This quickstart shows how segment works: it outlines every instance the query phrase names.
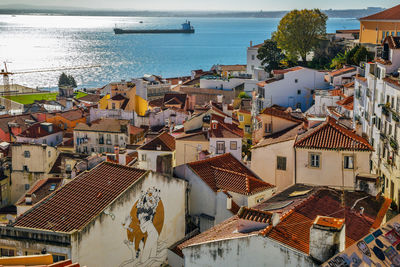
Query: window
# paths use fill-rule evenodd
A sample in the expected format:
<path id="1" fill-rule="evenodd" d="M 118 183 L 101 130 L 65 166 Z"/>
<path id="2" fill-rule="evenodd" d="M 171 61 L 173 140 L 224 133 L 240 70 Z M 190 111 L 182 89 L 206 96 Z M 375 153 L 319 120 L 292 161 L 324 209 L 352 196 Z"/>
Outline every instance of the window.
<path id="1" fill-rule="evenodd" d="M 104 144 L 104 134 L 99 134 L 99 139 L 98 140 L 99 144 Z"/>
<path id="2" fill-rule="evenodd" d="M 298 83 L 298 79 L 295 79 L 294 82 L 297 83 Z"/>
<path id="3" fill-rule="evenodd" d="M 400 32 L 397 32 L 397 36 L 400 36 Z"/>
<path id="4" fill-rule="evenodd" d="M 297 94 L 300 95 L 301 95 L 301 90 L 297 90 Z"/>
<path id="5" fill-rule="evenodd" d="M 255 60 L 255 55 L 252 55 L 251 58 L 253 60 Z"/>
<path id="6" fill-rule="evenodd" d="M 225 142 L 223 141 L 217 141 L 216 146 L 216 154 L 224 154 L 225 152 Z"/>
<path id="7" fill-rule="evenodd" d="M 24 187 L 25 185 L 25 190 L 29 190 L 30 186 L 29 184 L 25 184 Z"/>
<path id="8" fill-rule="evenodd" d="M 296 108 L 302 109 L 301 108 L 301 103 L 299 102 L 296 103 Z"/>
<path id="9" fill-rule="evenodd" d="M 26 158 L 30 158 L 30 151 L 24 151 L 24 157 Z"/>
<path id="10" fill-rule="evenodd" d="M 259 196 L 257 197 L 256 197 L 255 201 L 256 199 L 256 203 L 260 203 L 264 200 L 264 196 Z"/>
<path id="11" fill-rule="evenodd" d="M 29 172 L 29 169 L 27 165 L 24 165 L 23 168 L 24 173 L 25 172 Z"/>
<path id="12" fill-rule="evenodd" d="M 239 115 L 239 121 L 242 122 L 244 121 L 244 119 L 243 115 Z"/>
<path id="13" fill-rule="evenodd" d="M 48 157 L 51 157 L 51 151 L 48 151 Z"/>
<path id="14" fill-rule="evenodd" d="M 354 167 L 354 160 L 353 156 L 344 156 L 344 161 L 343 163 L 344 169 L 353 169 Z"/>
<path id="15" fill-rule="evenodd" d="M 43 144 L 47 144 L 47 140 L 45 139 L 43 139 Z"/>
<path id="16" fill-rule="evenodd" d="M 230 141 L 230 150 L 237 150 L 237 141 Z"/>
<path id="17" fill-rule="evenodd" d="M 53 262 L 55 262 L 63 261 L 67 258 L 63 255 L 60 255 L 52 254 L 53 260 Z"/>
<path id="18" fill-rule="evenodd" d="M 112 103 L 112 109 L 115 109 L 115 103 Z"/>
<path id="19" fill-rule="evenodd" d="M 251 70 L 254 70 L 254 65 L 251 65 Z"/>
<path id="20" fill-rule="evenodd" d="M 7 248 L 0 248 L 0 252 L 2 257 L 6 257 L 15 256 L 16 252 L 15 254 L 15 249 Z"/>
<path id="21" fill-rule="evenodd" d="M 283 157 L 277 156 L 277 170 L 286 170 L 286 157 Z"/>
<path id="22" fill-rule="evenodd" d="M 320 166 L 320 154 L 310 153 L 309 162 L 309 166 L 313 168 L 319 168 Z"/>
<path id="23" fill-rule="evenodd" d="M 245 132 L 247 133 L 251 133 L 251 126 L 249 125 L 245 125 Z"/>
<path id="24" fill-rule="evenodd" d="M 385 31 L 382 31 L 382 39 L 386 38 L 385 37 Z"/>
<path id="25" fill-rule="evenodd" d="M 146 161 L 146 154 L 142 154 L 141 156 L 141 160 L 144 161 Z"/>
<path id="26" fill-rule="evenodd" d="M 57 134 L 56 139 L 57 143 L 59 140 L 59 136 Z"/>
<path id="27" fill-rule="evenodd" d="M 265 133 L 272 133 L 272 123 L 266 123 L 265 126 Z"/>

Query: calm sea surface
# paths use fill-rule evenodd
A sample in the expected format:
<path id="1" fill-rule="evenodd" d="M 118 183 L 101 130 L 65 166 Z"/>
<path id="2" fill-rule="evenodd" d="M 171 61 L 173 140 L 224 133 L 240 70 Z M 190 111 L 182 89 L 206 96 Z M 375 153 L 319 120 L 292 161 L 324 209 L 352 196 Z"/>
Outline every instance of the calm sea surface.
<path id="1" fill-rule="evenodd" d="M 214 64 L 246 64 L 246 48 L 251 40 L 255 43 L 259 43 L 269 37 L 275 29 L 280 19 L 240 18 L 189 18 L 196 30 L 196 34 L 137 34 L 115 35 L 112 30 L 115 25 L 122 28 L 136 29 L 143 28 L 178 28 L 188 18 L 130 17 L 104 17 L 23 15 L 19 16 L 0 15 L 0 62 L 8 61 L 9 71 L 77 66 L 78 65 L 100 65 L 102 67 L 67 71 L 74 75 L 80 87 L 97 87 L 105 85 L 109 82 L 141 76 L 145 74 L 156 74 L 168 77 L 190 75 L 190 70 L 197 69 L 208 69 Z M 40 73 L 13 75 L 10 81 L 33 87 L 50 88 L 56 86 L 60 72 L 46 72 Z M 327 32 L 333 32 L 338 29 L 348 29 L 359 28 L 359 21 L 351 19 L 328 19 Z"/>

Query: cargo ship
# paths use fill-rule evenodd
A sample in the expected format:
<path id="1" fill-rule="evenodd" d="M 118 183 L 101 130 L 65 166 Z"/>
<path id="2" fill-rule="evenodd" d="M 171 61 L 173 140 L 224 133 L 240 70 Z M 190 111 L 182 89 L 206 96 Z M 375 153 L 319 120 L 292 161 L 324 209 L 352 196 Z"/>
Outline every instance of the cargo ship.
<path id="1" fill-rule="evenodd" d="M 191 26 L 190 21 L 186 21 L 186 22 L 182 24 L 182 29 L 150 29 L 128 30 L 130 29 L 125 30 L 120 28 L 115 28 L 113 29 L 115 34 L 149 34 L 168 33 L 194 33 L 195 31 L 193 26 Z"/>

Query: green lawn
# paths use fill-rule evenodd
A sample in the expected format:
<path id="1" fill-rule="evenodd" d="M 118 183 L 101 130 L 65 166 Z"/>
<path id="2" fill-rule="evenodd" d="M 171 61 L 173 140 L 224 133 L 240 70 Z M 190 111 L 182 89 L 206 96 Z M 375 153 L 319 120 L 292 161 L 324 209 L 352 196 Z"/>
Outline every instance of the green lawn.
<path id="1" fill-rule="evenodd" d="M 4 97 L 13 101 L 23 104 L 30 104 L 34 103 L 35 100 L 56 100 L 56 97 L 58 93 L 41 93 L 39 94 L 20 95 L 16 95 L 4 96 Z"/>
<path id="2" fill-rule="evenodd" d="M 86 93 L 81 91 L 77 91 L 73 93 L 75 94 L 74 95 L 76 99 L 78 99 L 87 95 L 89 94 Z"/>

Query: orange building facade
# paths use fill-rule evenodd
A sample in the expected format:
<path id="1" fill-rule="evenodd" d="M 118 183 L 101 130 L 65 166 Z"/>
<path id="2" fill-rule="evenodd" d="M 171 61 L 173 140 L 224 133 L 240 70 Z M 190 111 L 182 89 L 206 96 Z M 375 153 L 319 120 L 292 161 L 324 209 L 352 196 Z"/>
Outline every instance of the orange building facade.
<path id="1" fill-rule="evenodd" d="M 373 44 L 377 45 L 381 45 L 386 36 L 400 36 L 400 5 L 391 8 L 375 14 L 366 17 L 360 18 L 360 44 Z"/>

